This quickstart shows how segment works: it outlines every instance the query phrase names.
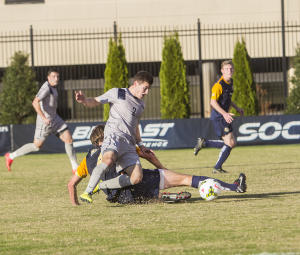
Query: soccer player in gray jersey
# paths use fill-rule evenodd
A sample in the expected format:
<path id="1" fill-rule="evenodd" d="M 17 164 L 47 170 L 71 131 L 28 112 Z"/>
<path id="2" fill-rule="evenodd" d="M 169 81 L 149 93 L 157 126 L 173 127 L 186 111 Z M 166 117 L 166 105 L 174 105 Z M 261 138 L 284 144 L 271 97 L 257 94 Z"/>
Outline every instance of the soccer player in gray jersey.
<path id="1" fill-rule="evenodd" d="M 80 197 L 80 199 L 92 203 L 92 192 L 100 180 L 102 175 L 111 168 L 114 163 L 116 163 L 118 172 L 124 169 L 126 174 L 122 175 L 110 180 L 102 182 L 99 184 L 100 189 L 116 189 L 139 183 L 143 177 L 143 173 L 138 154 L 136 152 L 136 144 L 139 146 L 142 152 L 151 154 L 154 152 L 144 146 L 141 139 L 139 131 L 139 121 L 146 105 L 142 99 L 148 93 L 150 88 L 153 83 L 153 79 L 152 75 L 145 71 L 140 71 L 134 76 L 133 83 L 129 88 L 114 88 L 108 91 L 104 94 L 95 98 L 86 98 L 84 94 L 79 90 L 78 94 L 75 90 L 76 99 L 79 103 L 83 103 L 87 107 L 94 107 L 102 104 L 109 103 L 110 107 L 109 119 L 106 124 L 104 132 L 104 140 L 101 149 L 101 153 L 103 157 L 102 161 L 93 171 L 86 190 Z"/>
<path id="2" fill-rule="evenodd" d="M 73 140 L 71 135 L 65 122 L 58 116 L 56 112 L 58 99 L 58 95 L 56 87 L 58 83 L 59 79 L 59 74 L 56 68 L 51 68 L 48 72 L 47 80 L 42 86 L 36 96 L 32 104 L 35 109 L 37 113 L 36 126 L 35 132 L 34 139 L 33 143 L 26 144 L 14 152 L 5 154 L 6 164 L 9 171 L 11 171 L 11 165 L 13 161 L 16 157 L 22 156 L 31 152 L 39 151 L 44 143 L 47 137 L 52 133 L 59 137 L 65 144 L 66 153 L 68 155 L 72 165 L 72 170 L 74 174 L 78 166 L 76 154 L 75 150 L 73 146 Z"/>

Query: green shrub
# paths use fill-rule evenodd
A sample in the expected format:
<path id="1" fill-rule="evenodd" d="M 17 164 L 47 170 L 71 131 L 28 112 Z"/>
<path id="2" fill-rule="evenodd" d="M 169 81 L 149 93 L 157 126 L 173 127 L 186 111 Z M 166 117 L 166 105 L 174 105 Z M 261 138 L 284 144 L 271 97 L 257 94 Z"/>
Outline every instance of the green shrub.
<path id="1" fill-rule="evenodd" d="M 189 118 L 191 113 L 190 103 L 189 84 L 186 78 L 186 68 L 177 31 L 174 35 L 166 36 L 164 38 L 164 47 L 162 53 L 162 61 L 159 75 L 160 79 L 161 107 L 161 115 L 162 119 Z"/>
<path id="2" fill-rule="evenodd" d="M 293 85 L 293 87 L 288 98 L 286 98 L 286 107 L 285 114 L 300 114 L 300 43 L 298 43 L 297 46 L 296 50 L 296 54 L 293 60 L 294 71 L 294 75 L 290 80 Z"/>
<path id="3" fill-rule="evenodd" d="M 105 72 L 104 76 L 105 78 L 104 93 L 113 88 L 121 88 L 128 87 L 128 81 L 129 75 L 128 70 L 128 66 L 125 55 L 125 50 L 122 43 L 121 33 L 117 42 L 113 41 L 111 37 L 109 44 L 109 49 L 106 66 Z M 104 121 L 108 120 L 109 114 L 110 106 L 106 103 L 104 106 Z"/>
<path id="4" fill-rule="evenodd" d="M 35 123 L 36 116 L 36 112 L 32 105 L 32 101 L 33 101 L 38 91 L 38 88 L 36 84 L 35 73 L 28 64 L 28 60 L 29 54 L 24 53 L 19 51 L 15 53 L 11 59 L 10 65 L 6 68 L 2 82 L 4 86 L 1 95 L 0 120 L 1 124 L 24 124 Z"/>
<path id="5" fill-rule="evenodd" d="M 259 105 L 256 93 L 256 87 L 251 66 L 251 59 L 247 51 L 246 44 L 243 38 L 241 42 L 237 42 L 235 46 L 233 60 L 234 66 L 235 72 L 234 70 L 233 80 L 234 92 L 232 97 L 232 101 L 238 105 L 238 107 L 242 108 L 245 112 L 245 116 L 254 116 L 259 114 Z M 237 116 L 241 115 L 232 107 L 231 112 Z"/>

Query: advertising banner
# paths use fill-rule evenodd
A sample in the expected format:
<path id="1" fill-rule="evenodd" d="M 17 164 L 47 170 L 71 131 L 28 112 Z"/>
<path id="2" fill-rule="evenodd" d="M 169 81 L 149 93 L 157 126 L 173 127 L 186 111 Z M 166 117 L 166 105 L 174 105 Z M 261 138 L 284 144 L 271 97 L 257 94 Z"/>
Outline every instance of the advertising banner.
<path id="1" fill-rule="evenodd" d="M 215 134 L 211 120 L 203 117 L 198 119 L 153 120 L 141 120 L 139 127 L 141 136 L 145 146 L 154 150 L 167 149 L 194 148 L 198 137 L 202 137 L 206 139 L 215 140 L 220 140 Z M 275 115 L 272 116 L 235 117 L 232 125 L 234 135 L 237 141 L 237 145 L 245 146 L 250 145 L 292 144 L 297 144 L 300 140 L 300 115 Z M 87 152 L 92 146 L 89 137 L 94 127 L 99 124 L 104 124 L 104 122 L 89 122 L 87 123 L 68 123 L 68 126 L 74 140 L 73 144 L 77 152 Z M 13 132 L 14 150 L 26 143 L 31 143 L 33 140 L 35 125 L 14 125 Z M 58 138 L 51 134 L 46 141 L 42 148 L 38 153 L 65 153 L 65 148 L 64 143 Z"/>
<path id="2" fill-rule="evenodd" d="M 235 118 L 235 121 L 233 123 L 234 134 L 236 138 L 238 145 L 252 145 L 291 144 L 296 144 L 300 142 L 300 115 L 275 115 L 271 116 L 261 116 L 241 117 Z"/>
<path id="3" fill-rule="evenodd" d="M 10 126 L 8 125 L 0 125 L 0 155 L 3 155 L 11 150 L 11 141 L 10 130 Z"/>

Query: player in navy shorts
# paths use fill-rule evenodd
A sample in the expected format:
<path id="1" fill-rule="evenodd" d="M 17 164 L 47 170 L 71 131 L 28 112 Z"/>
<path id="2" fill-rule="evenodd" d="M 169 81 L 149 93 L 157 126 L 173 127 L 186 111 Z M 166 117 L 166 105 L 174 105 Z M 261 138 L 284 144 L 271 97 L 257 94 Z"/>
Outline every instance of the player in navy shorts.
<path id="1" fill-rule="evenodd" d="M 138 203 L 147 201 L 153 199 L 159 198 L 161 194 L 160 191 L 166 189 L 179 186 L 190 186 L 198 189 L 202 182 L 209 177 L 203 176 L 195 176 L 177 173 L 167 169 L 166 170 L 154 154 L 145 154 L 137 147 L 136 151 L 139 156 L 145 158 L 158 169 L 143 169 L 143 177 L 140 183 L 117 189 L 101 189 L 106 194 L 108 202 L 127 203 Z M 92 143 L 96 148 L 90 151 L 78 167 L 76 172 L 68 183 L 68 189 L 72 205 L 79 205 L 76 188 L 80 181 L 89 174 L 92 174 L 95 167 L 102 162 L 101 147 L 104 137 L 104 125 L 98 125 L 92 132 L 90 139 Z M 223 190 L 233 191 L 240 193 L 246 192 L 247 185 L 246 187 L 245 175 L 241 173 L 238 179 L 232 184 L 219 181 Z M 115 163 L 111 168 L 103 174 L 100 181 L 105 181 L 113 179 L 121 175 L 125 174 L 125 170 L 117 171 Z M 99 183 L 93 191 L 93 194 L 100 191 Z"/>
<path id="2" fill-rule="evenodd" d="M 222 63 L 221 66 L 222 77 L 215 83 L 212 89 L 211 102 L 213 109 L 210 118 L 214 127 L 215 134 L 222 140 L 206 140 L 200 137 L 198 140 L 194 150 L 195 156 L 203 148 L 208 147 L 212 147 L 221 149 L 217 163 L 213 169 L 212 173 L 226 173 L 227 171 L 223 170 L 222 166 L 230 154 L 231 150 L 236 146 L 236 142 L 231 124 L 233 120 L 232 115 L 234 114 L 228 112 L 231 107 L 235 108 L 238 113 L 242 116 L 244 115 L 244 110 L 238 107 L 231 99 L 234 90 L 233 87 L 233 82 L 232 78 L 234 71 L 234 66 L 231 60 L 227 60 Z"/>

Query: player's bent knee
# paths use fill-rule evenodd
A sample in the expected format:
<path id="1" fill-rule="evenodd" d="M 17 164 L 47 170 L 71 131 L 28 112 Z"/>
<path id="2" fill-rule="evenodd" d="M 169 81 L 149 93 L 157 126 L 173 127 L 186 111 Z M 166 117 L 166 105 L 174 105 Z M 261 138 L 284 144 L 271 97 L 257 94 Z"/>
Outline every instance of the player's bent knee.
<path id="1" fill-rule="evenodd" d="M 138 173 L 136 174 L 132 174 L 130 177 L 130 179 L 133 185 L 137 184 L 141 182 L 143 178 L 143 174 L 142 173 Z"/>
<path id="2" fill-rule="evenodd" d="M 112 166 L 115 162 L 116 161 L 110 158 L 106 158 L 108 159 L 103 160 L 103 164 L 104 163 L 110 167 L 108 168 L 112 167 Z"/>
<path id="3" fill-rule="evenodd" d="M 142 181 L 142 177 L 131 177 L 130 179 L 132 184 L 134 185 L 140 183 Z"/>
<path id="4" fill-rule="evenodd" d="M 236 147 L 236 143 L 237 142 L 233 141 L 231 143 L 231 148 L 232 148 Z"/>

